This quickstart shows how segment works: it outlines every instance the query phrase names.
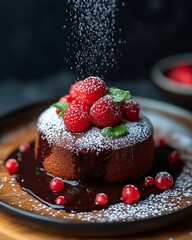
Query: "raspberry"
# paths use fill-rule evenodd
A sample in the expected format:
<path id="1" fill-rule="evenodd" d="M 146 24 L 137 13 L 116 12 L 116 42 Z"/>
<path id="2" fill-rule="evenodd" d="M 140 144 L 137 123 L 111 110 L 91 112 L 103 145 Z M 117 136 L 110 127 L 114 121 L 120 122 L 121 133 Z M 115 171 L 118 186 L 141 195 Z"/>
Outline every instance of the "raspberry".
<path id="1" fill-rule="evenodd" d="M 106 91 L 106 84 L 100 78 L 96 77 L 88 77 L 81 83 L 78 90 L 78 94 L 77 98 L 78 100 L 83 102 L 87 104 L 87 105 L 91 105 L 97 101 L 98 100 L 105 95 Z"/>
<path id="2" fill-rule="evenodd" d="M 114 126 L 118 124 L 121 120 L 122 118 L 120 108 L 118 104 L 112 101 L 111 97 L 108 95 L 105 96 L 97 101 L 98 102 L 94 103 L 90 110 L 90 114 L 93 125 L 99 127 L 105 127 Z"/>
<path id="3" fill-rule="evenodd" d="M 145 178 L 145 186 L 153 186 L 154 185 L 154 181 L 153 177 L 149 176 Z"/>
<path id="4" fill-rule="evenodd" d="M 74 100 L 73 99 L 72 97 L 68 95 L 65 95 L 59 99 L 59 102 L 66 102 L 70 103 Z M 61 111 L 60 110 L 59 108 L 56 108 L 56 114 L 59 115 Z"/>
<path id="5" fill-rule="evenodd" d="M 18 161 L 15 159 L 8 159 L 5 164 L 5 168 L 10 174 L 14 174 L 18 172 L 19 166 Z"/>
<path id="6" fill-rule="evenodd" d="M 108 202 L 108 196 L 104 193 L 100 193 L 96 195 L 95 202 L 96 205 L 101 205 L 102 206 L 107 204 Z"/>
<path id="7" fill-rule="evenodd" d="M 64 186 L 64 183 L 62 179 L 60 178 L 55 178 L 51 180 L 50 185 L 50 189 L 54 192 L 58 192 L 62 190 L 63 190 Z"/>
<path id="8" fill-rule="evenodd" d="M 139 116 L 140 108 L 139 104 L 136 101 L 132 100 L 128 100 L 130 101 L 126 101 L 121 104 L 121 109 L 123 118 L 127 120 L 132 122 L 137 121 L 139 120 Z"/>
<path id="9" fill-rule="evenodd" d="M 86 112 L 89 113 L 90 111 L 90 107 L 84 103 L 77 100 L 73 100 L 70 105 L 70 107 L 78 109 L 84 111 L 82 112 Z"/>
<path id="10" fill-rule="evenodd" d="M 19 151 L 22 152 L 27 152 L 30 148 L 30 144 L 28 143 L 24 143 L 19 146 Z"/>
<path id="11" fill-rule="evenodd" d="M 76 82 L 72 85 L 71 86 L 69 92 L 69 94 L 72 99 L 76 99 L 78 95 L 79 89 L 79 87 L 83 81 L 78 81 Z"/>
<path id="12" fill-rule="evenodd" d="M 157 188 L 161 190 L 165 190 L 171 188 L 173 185 L 173 179 L 171 175 L 167 172 L 161 172 L 157 174 L 155 178 L 155 184 Z"/>
<path id="13" fill-rule="evenodd" d="M 67 203 L 67 202 L 64 196 L 58 196 L 55 200 L 56 204 L 59 205 L 63 205 Z"/>
<path id="14" fill-rule="evenodd" d="M 122 193 L 122 199 L 125 203 L 130 204 L 131 204 L 138 201 L 140 197 L 140 193 L 138 189 L 133 185 L 127 185 L 123 188 Z"/>
<path id="15" fill-rule="evenodd" d="M 59 102 L 66 102 L 70 103 L 74 100 L 73 99 L 70 95 L 65 95 L 59 99 Z"/>
<path id="16" fill-rule="evenodd" d="M 169 162 L 174 163 L 178 162 L 182 159 L 180 159 L 180 155 L 178 151 L 175 150 L 173 151 L 168 154 L 168 158 Z"/>
<path id="17" fill-rule="evenodd" d="M 71 132 L 81 132 L 85 131 L 90 127 L 91 123 L 90 117 L 88 113 L 72 107 L 68 106 L 65 112 L 64 117 L 64 122 L 67 130 Z"/>

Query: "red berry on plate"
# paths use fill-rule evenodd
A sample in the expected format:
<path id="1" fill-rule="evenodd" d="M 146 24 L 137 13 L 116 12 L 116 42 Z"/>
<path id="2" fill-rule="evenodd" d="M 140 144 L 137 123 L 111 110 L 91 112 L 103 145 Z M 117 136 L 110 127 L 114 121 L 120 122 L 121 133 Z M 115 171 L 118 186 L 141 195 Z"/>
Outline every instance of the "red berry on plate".
<path id="1" fill-rule="evenodd" d="M 58 192 L 64 189 L 64 183 L 62 179 L 60 178 L 56 178 L 58 177 L 54 178 L 53 178 L 50 183 L 50 189 L 54 192 Z"/>
<path id="2" fill-rule="evenodd" d="M 167 75 L 170 79 L 176 82 L 186 84 L 192 84 L 192 67 L 191 67 L 187 65 L 181 65 L 183 66 L 178 66 L 170 70 Z"/>
<path id="3" fill-rule="evenodd" d="M 90 114 L 93 125 L 99 127 L 105 127 L 114 126 L 118 124 L 121 120 L 122 118 L 120 108 L 118 104 L 112 101 L 111 97 L 108 94 L 93 104 L 90 110 Z"/>
<path id="4" fill-rule="evenodd" d="M 59 102 L 66 102 L 70 103 L 74 100 L 73 99 L 70 95 L 66 95 L 62 96 L 59 100 Z"/>
<path id="5" fill-rule="evenodd" d="M 95 202 L 96 205 L 101 205 L 102 206 L 107 204 L 108 202 L 108 196 L 104 193 L 100 193 L 96 195 Z"/>
<path id="6" fill-rule="evenodd" d="M 137 121 L 139 120 L 139 116 L 140 108 L 139 104 L 136 101 L 132 100 L 128 100 L 130 101 L 126 101 L 121 104 L 121 109 L 123 118 L 127 120 L 132 122 Z"/>
<path id="7" fill-rule="evenodd" d="M 157 147 L 162 147 L 166 145 L 166 142 L 164 138 L 161 137 L 157 139 L 155 143 Z"/>
<path id="8" fill-rule="evenodd" d="M 14 174 L 18 172 L 19 166 L 18 161 L 15 159 L 8 159 L 5 164 L 5 168 L 10 174 Z"/>
<path id="9" fill-rule="evenodd" d="M 155 178 L 155 184 L 158 189 L 163 190 L 169 189 L 173 186 L 174 180 L 173 182 L 173 177 L 167 172 L 161 172 L 157 174 Z"/>
<path id="10" fill-rule="evenodd" d="M 58 196 L 55 200 L 56 204 L 59 205 L 63 205 L 67 203 L 66 198 L 63 196 Z"/>
<path id="11" fill-rule="evenodd" d="M 88 113 L 72 107 L 68 106 L 65 112 L 64 117 L 64 123 L 66 127 L 67 130 L 71 132 L 81 132 L 85 131 L 90 127 L 91 123 L 90 117 Z"/>
<path id="12" fill-rule="evenodd" d="M 76 82 L 72 85 L 71 86 L 69 92 L 69 94 L 72 99 L 76 99 L 78 95 L 79 91 L 79 87 L 82 82 L 83 81 L 78 81 Z"/>
<path id="13" fill-rule="evenodd" d="M 127 185 L 123 188 L 122 193 L 122 199 L 125 203 L 130 204 L 131 204 L 138 201 L 140 197 L 140 193 L 138 189 L 133 185 Z"/>
<path id="14" fill-rule="evenodd" d="M 19 146 L 19 151 L 22 152 L 27 152 L 30 148 L 30 144 L 28 143 L 24 143 Z"/>
<path id="15" fill-rule="evenodd" d="M 90 107 L 86 104 L 82 102 L 77 100 L 73 100 L 70 105 L 70 107 L 78 109 L 84 111 L 82 112 L 86 112 L 89 113 L 90 111 Z"/>
<path id="16" fill-rule="evenodd" d="M 105 95 L 106 91 L 106 85 L 104 82 L 104 81 L 97 77 L 88 77 L 81 83 L 78 89 L 78 94 L 77 98 L 78 100 L 83 102 L 87 104 L 87 105 L 91 105 L 97 101 L 98 100 Z"/>
<path id="17" fill-rule="evenodd" d="M 149 176 L 145 178 L 145 186 L 153 186 L 154 184 L 154 178 L 150 176 Z"/>
<path id="18" fill-rule="evenodd" d="M 168 158 L 169 162 L 174 163 L 179 162 L 181 160 L 180 155 L 178 151 L 175 150 L 173 151 L 168 154 Z"/>

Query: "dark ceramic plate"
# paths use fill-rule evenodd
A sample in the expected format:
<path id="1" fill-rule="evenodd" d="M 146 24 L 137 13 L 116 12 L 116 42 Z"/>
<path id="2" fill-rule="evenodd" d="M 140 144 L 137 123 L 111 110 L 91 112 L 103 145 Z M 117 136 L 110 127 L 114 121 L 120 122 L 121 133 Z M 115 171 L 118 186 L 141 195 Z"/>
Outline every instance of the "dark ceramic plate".
<path id="1" fill-rule="evenodd" d="M 178 107 L 157 101 L 141 98 L 137 98 L 145 115 L 149 117 L 153 124 L 155 129 L 154 138 L 160 137 L 164 137 L 168 143 L 180 150 L 186 165 L 178 181 L 175 185 L 174 189 L 158 198 L 162 198 L 163 202 L 156 203 L 155 197 L 140 202 L 135 205 L 123 207 L 123 204 L 113 206 L 113 211 L 107 210 L 87 213 L 77 214 L 60 213 L 47 207 L 35 199 L 25 192 L 23 192 L 13 178 L 6 173 L 3 168 L 3 161 L 0 162 L 0 205 L 1 209 L 22 219 L 59 229 L 67 234 L 85 236 L 116 236 L 142 232 L 158 228 L 180 220 L 192 214 L 192 126 L 192 114 Z M 0 159 L 6 159 L 10 152 L 14 149 L 21 143 L 34 139 L 36 127 L 36 120 L 40 112 L 49 106 L 48 102 L 42 103 L 27 107 L 12 113 L 0 119 Z"/>

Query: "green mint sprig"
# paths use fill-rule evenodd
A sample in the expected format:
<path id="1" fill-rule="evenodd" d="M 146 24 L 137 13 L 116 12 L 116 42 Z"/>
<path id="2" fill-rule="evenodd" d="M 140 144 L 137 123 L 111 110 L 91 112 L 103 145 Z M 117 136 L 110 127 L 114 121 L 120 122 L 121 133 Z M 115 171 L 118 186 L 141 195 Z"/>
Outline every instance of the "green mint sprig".
<path id="1" fill-rule="evenodd" d="M 68 102 L 57 102 L 53 104 L 49 107 L 55 107 L 59 109 L 60 111 L 59 116 L 63 116 L 66 109 L 69 104 Z"/>
<path id="2" fill-rule="evenodd" d="M 132 97 L 130 91 L 127 91 L 116 88 L 109 88 L 107 91 L 107 92 L 111 97 L 113 101 L 118 103 L 129 100 Z"/>
<path id="3" fill-rule="evenodd" d="M 127 127 L 123 124 L 119 125 L 118 125 L 114 127 L 106 127 L 101 130 L 101 134 L 104 136 L 109 136 L 114 138 L 119 137 L 120 137 L 127 134 L 128 132 L 128 131 Z"/>

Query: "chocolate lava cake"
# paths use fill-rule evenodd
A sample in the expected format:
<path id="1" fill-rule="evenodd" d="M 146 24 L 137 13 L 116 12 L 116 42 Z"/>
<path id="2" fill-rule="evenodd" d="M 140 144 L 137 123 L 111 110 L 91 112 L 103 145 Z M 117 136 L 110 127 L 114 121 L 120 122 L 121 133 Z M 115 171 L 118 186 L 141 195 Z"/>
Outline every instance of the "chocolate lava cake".
<path id="1" fill-rule="evenodd" d="M 149 120 L 143 115 L 140 112 L 139 104 L 133 100 L 129 91 L 124 91 L 117 88 L 107 88 L 104 82 L 99 77 L 90 77 L 72 85 L 68 95 L 63 96 L 60 100 L 42 113 L 39 117 L 37 124 L 37 128 L 38 132 L 35 145 L 36 160 L 42 162 L 42 166 L 46 172 L 54 176 L 67 180 L 83 180 L 90 181 L 95 180 L 107 182 L 120 182 L 134 179 L 146 173 L 151 167 L 154 155 L 153 128 Z"/>

